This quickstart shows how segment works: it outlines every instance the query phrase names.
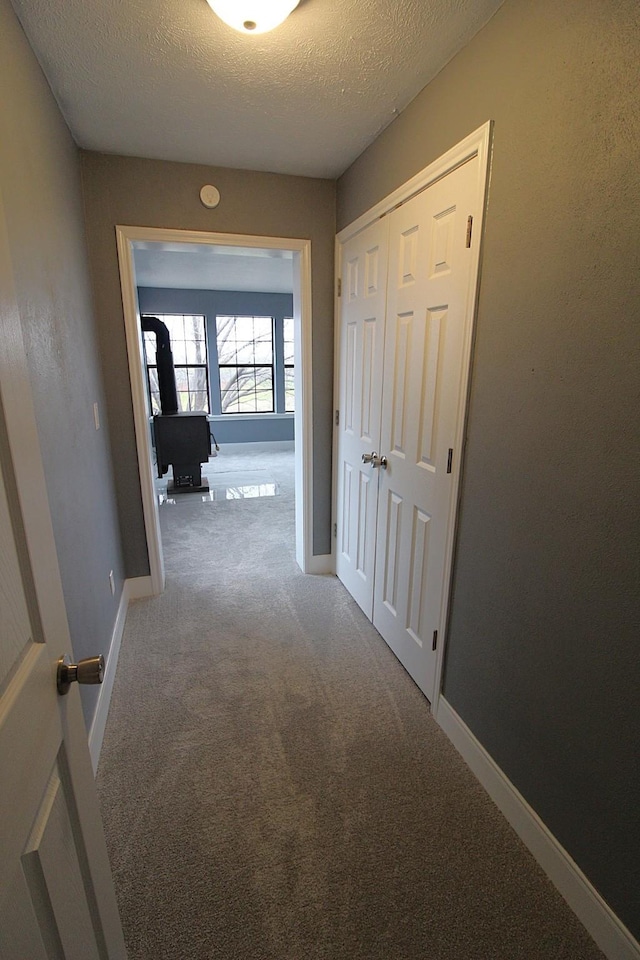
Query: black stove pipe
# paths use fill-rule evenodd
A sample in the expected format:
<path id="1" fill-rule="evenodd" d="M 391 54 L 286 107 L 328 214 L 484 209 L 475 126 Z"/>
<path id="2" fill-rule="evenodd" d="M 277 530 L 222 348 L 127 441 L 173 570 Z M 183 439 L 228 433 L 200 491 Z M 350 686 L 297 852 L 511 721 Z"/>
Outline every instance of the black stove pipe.
<path id="1" fill-rule="evenodd" d="M 156 336 L 157 345 L 156 356 L 160 402 L 162 415 L 178 413 L 178 404 L 175 373 L 168 328 L 159 318 L 151 316 L 141 316 L 141 322 L 142 330 L 146 332 L 153 332 Z"/>

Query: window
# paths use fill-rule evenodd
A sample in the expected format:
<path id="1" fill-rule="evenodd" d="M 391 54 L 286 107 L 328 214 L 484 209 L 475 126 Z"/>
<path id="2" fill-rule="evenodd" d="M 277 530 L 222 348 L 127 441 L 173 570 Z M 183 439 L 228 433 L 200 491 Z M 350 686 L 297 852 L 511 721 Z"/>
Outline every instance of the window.
<path id="1" fill-rule="evenodd" d="M 216 325 L 218 360 L 220 377 L 221 409 L 223 414 L 274 412 L 274 348 L 273 319 L 269 317 L 237 316 L 216 316 Z"/>
<path id="2" fill-rule="evenodd" d="M 209 412 L 209 388 L 205 317 L 201 315 L 171 315 L 157 314 L 158 318 L 166 324 L 169 332 L 175 371 L 179 411 L 200 411 Z M 144 346 L 152 414 L 161 413 L 156 358 L 156 337 L 154 333 L 144 332 Z"/>
<path id="3" fill-rule="evenodd" d="M 283 322 L 284 332 L 284 374 L 285 396 L 285 412 L 295 412 L 294 371 L 294 322 L 293 318 L 284 318 Z"/>

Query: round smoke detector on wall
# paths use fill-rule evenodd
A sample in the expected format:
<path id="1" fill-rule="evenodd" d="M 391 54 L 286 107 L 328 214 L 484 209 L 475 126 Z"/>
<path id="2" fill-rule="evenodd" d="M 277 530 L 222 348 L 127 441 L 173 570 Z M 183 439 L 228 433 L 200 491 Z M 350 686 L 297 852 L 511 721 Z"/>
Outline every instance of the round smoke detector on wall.
<path id="1" fill-rule="evenodd" d="M 214 185 L 204 185 L 200 192 L 200 198 L 203 205 L 208 208 L 214 208 L 220 203 L 220 192 Z"/>

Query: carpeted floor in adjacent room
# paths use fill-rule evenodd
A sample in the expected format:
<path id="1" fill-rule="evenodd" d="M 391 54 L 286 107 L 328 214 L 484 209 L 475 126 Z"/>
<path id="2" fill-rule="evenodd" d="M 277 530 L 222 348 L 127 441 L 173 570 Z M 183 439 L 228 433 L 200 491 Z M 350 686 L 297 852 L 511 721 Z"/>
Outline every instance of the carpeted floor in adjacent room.
<path id="1" fill-rule="evenodd" d="M 132 605 L 127 621 L 98 776 L 103 817 L 130 960 L 504 960 L 602 960 L 602 956 L 432 719 L 427 702 L 336 578 L 303 576 L 294 561 L 292 455 L 283 445 L 270 456 L 251 448 L 246 459 L 223 449 L 208 471 L 218 488 L 276 482 L 276 496 L 206 500 L 191 494 L 161 508 L 168 585 L 162 597 Z"/>

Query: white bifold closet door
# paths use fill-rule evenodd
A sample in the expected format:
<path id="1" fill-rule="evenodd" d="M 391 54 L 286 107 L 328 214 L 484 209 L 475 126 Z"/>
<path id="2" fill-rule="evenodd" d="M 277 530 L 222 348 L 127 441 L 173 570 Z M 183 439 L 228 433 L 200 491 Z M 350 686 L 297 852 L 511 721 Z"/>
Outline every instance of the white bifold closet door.
<path id="1" fill-rule="evenodd" d="M 466 241 L 468 220 L 478 202 L 478 159 L 474 157 L 357 235 L 343 246 L 342 281 L 340 396 L 337 493 L 337 574 L 428 698 L 432 699 L 435 673 L 434 631 L 440 631 L 448 584 L 445 580 L 455 495 L 451 460 L 465 409 L 463 366 L 466 322 L 475 292 L 471 287 L 472 257 Z M 386 459 L 386 464 L 362 463 L 362 453 L 374 453 Z"/>
<path id="2" fill-rule="evenodd" d="M 340 334 L 340 381 L 338 461 L 337 536 L 337 574 L 369 618 L 373 618 L 376 525 L 378 505 L 378 475 L 361 458 L 378 448 L 380 443 L 388 254 L 388 217 L 375 222 L 344 245 L 342 268 L 342 304 Z"/>

